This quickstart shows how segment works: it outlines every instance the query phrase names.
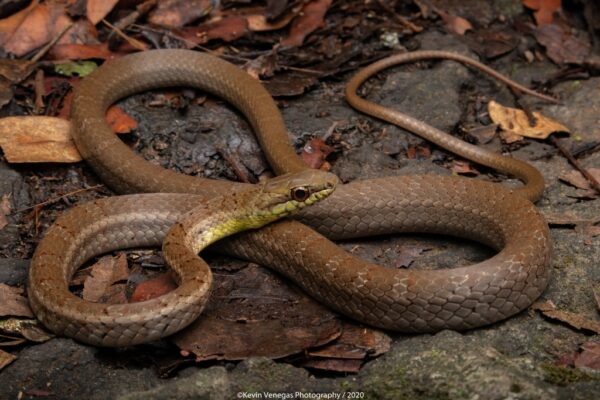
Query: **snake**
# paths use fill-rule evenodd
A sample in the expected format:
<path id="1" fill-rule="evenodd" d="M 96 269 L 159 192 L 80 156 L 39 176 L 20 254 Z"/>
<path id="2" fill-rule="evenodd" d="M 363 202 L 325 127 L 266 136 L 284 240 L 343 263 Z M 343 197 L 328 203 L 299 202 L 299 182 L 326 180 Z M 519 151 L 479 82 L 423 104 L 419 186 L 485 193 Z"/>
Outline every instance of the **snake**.
<path id="1" fill-rule="evenodd" d="M 456 154 L 522 180 L 523 186 L 513 188 L 481 180 L 454 176 L 420 175 L 394 176 L 340 184 L 328 198 L 261 229 L 242 232 L 211 245 L 212 249 L 264 265 L 291 279 L 316 300 L 359 322 L 387 330 L 408 333 L 434 332 L 445 329 L 462 331 L 501 321 L 527 308 L 544 290 L 550 278 L 552 244 L 547 223 L 533 203 L 543 195 L 544 179 L 537 169 L 523 161 L 487 151 L 452 136 L 410 116 L 365 100 L 355 93 L 366 79 L 388 67 L 409 62 L 437 59 L 458 61 L 499 79 L 518 91 L 546 98 L 470 58 L 446 51 L 418 51 L 390 56 L 359 71 L 346 86 L 347 102 L 362 112 L 400 126 Z M 240 111 L 249 122 L 273 171 L 277 174 L 297 174 L 307 169 L 290 144 L 285 124 L 277 105 L 259 81 L 235 66 L 210 54 L 187 50 L 167 49 L 135 53 L 107 62 L 82 80 L 75 91 L 71 113 L 72 135 L 79 152 L 105 184 L 122 195 L 100 199 L 74 207 L 57 218 L 38 245 L 33 256 L 28 279 L 28 298 L 38 320 L 55 333 L 97 346 L 128 346 L 162 338 L 192 323 L 203 307 L 202 301 L 191 302 L 179 292 L 148 301 L 126 304 L 89 303 L 69 291 L 69 280 L 83 263 L 95 256 L 118 249 L 161 245 L 171 226 L 207 201 L 232 216 L 230 197 L 242 204 L 253 185 L 184 175 L 155 165 L 139 156 L 115 135 L 104 119 L 106 109 L 120 98 L 152 89 L 171 87 L 193 87 L 222 98 Z M 417 232 L 448 235 L 477 241 L 497 251 L 492 257 L 472 265 L 457 268 L 416 270 L 389 268 L 365 262 L 330 241 L 407 232 Z M 178 283 L 191 292 L 204 293 L 209 277 L 205 274 L 201 279 L 188 282 L 186 274 L 178 275 Z M 172 258 L 197 259 L 184 255 L 180 245 Z M 176 239 L 196 248 L 184 232 Z"/>

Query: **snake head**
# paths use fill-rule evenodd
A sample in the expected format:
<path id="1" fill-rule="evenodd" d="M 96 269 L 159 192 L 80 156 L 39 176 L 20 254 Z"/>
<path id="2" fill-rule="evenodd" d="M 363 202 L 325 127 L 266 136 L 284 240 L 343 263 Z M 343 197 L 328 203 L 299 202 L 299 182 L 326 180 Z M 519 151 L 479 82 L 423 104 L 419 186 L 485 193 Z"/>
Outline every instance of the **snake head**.
<path id="1" fill-rule="evenodd" d="M 299 172 L 282 175 L 271 179 L 262 184 L 255 198 L 254 207 L 256 211 L 253 217 L 258 218 L 261 224 L 265 224 L 286 216 L 293 212 L 315 203 L 329 196 L 334 190 L 338 182 L 338 178 L 333 174 L 324 171 L 316 170 L 306 170 Z"/>

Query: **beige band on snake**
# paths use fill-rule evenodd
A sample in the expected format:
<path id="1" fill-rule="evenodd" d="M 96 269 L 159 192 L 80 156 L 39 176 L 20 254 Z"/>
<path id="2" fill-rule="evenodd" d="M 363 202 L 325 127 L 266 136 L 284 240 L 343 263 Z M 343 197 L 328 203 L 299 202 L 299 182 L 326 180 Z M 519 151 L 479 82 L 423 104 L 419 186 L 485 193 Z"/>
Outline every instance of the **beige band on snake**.
<path id="1" fill-rule="evenodd" d="M 424 176 L 392 177 L 341 184 L 329 198 L 296 214 L 297 221 L 284 221 L 217 243 L 219 250 L 266 265 L 291 278 L 312 296 L 349 317 L 377 327 L 404 332 L 429 332 L 444 329 L 464 330 L 499 321 L 523 310 L 540 295 L 548 282 L 552 248 L 547 224 L 529 200 L 537 201 L 545 187 L 540 173 L 527 163 L 488 152 L 454 138 L 404 114 L 366 102 L 355 95 L 356 88 L 377 70 L 400 63 L 431 58 L 453 59 L 481 69 L 486 67 L 470 59 L 447 52 L 414 52 L 383 60 L 359 73 L 348 85 L 347 100 L 363 112 L 394 122 L 459 155 L 517 177 L 527 184 L 513 191 L 491 183 L 454 177 Z M 168 192 L 112 197 L 77 206 L 59 218 L 38 246 L 31 265 L 28 292 L 32 308 L 40 320 L 54 332 L 96 345 L 119 346 L 141 343 L 174 331 L 166 326 L 181 328 L 193 321 L 193 313 L 172 313 L 181 299 L 171 296 L 148 302 L 119 305 L 94 304 L 83 301 L 68 291 L 68 283 L 75 270 L 90 257 L 116 249 L 160 245 L 169 227 L 200 202 L 248 190 L 247 184 L 200 179 L 165 170 L 140 158 L 113 134 L 104 119 L 105 108 L 124 96 L 154 88 L 174 86 L 193 86 L 226 99 L 243 113 L 252 126 L 275 173 L 297 172 L 306 168 L 291 147 L 280 112 L 260 83 L 229 63 L 206 54 L 182 50 L 158 50 L 134 54 L 109 62 L 84 79 L 76 91 L 72 113 L 73 134 L 80 153 L 108 186 L 121 193 Z M 481 242 L 499 251 L 494 257 L 469 267 L 424 271 L 398 270 L 372 265 L 350 255 L 325 238 L 338 239 L 384 234 L 396 232 L 426 232 L 448 234 Z M 504 78 L 506 83 L 523 91 L 528 90 Z"/>

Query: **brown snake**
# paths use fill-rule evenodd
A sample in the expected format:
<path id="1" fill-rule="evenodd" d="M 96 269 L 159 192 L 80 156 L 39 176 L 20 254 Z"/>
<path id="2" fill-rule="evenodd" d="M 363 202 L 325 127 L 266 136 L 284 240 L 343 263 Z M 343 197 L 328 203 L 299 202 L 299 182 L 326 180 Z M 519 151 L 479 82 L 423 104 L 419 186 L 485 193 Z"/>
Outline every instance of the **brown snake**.
<path id="1" fill-rule="evenodd" d="M 347 87 L 348 102 L 365 113 L 390 121 L 466 158 L 515 176 L 526 183 L 522 188 L 510 190 L 491 183 L 455 177 L 425 176 L 400 176 L 353 182 L 340 186 L 329 198 L 297 214 L 295 219 L 318 230 L 320 234 L 298 222 L 289 220 L 276 223 L 256 231 L 245 232 L 217 244 L 220 251 L 266 265 L 289 277 L 316 299 L 355 319 L 374 326 L 402 332 L 429 332 L 444 329 L 464 330 L 499 321 L 523 310 L 540 295 L 548 282 L 552 248 L 547 224 L 532 203 L 543 193 L 544 181 L 539 172 L 527 163 L 488 152 L 454 138 L 411 117 L 360 99 L 354 92 L 366 78 L 391 65 L 425 59 L 452 59 L 475 67 L 498 78 L 498 73 L 471 59 L 447 52 L 429 51 L 397 55 L 371 65 L 354 77 Z M 28 290 L 31 306 L 40 320 L 54 332 L 96 345 L 123 346 L 156 339 L 189 325 L 203 307 L 199 303 L 193 311 L 177 312 L 177 303 L 187 299 L 169 295 L 145 302 L 113 305 L 86 302 L 69 292 L 68 283 L 75 270 L 90 257 L 116 249 L 159 245 L 169 226 L 201 201 L 247 189 L 246 184 L 201 179 L 163 169 L 138 157 L 111 132 L 103 117 L 108 106 L 127 95 L 159 87 L 192 86 L 224 98 L 244 114 L 252 126 L 275 173 L 297 172 L 306 168 L 291 148 L 280 111 L 260 83 L 233 65 L 209 55 L 183 50 L 158 50 L 134 54 L 107 63 L 82 81 L 76 91 L 72 112 L 73 135 L 80 153 L 107 185 L 120 193 L 167 192 L 106 198 L 78 206 L 58 218 L 39 245 L 32 260 Z M 428 232 L 453 235 L 482 242 L 498 251 L 495 256 L 475 265 L 452 269 L 416 271 L 391 269 L 369 264 L 346 253 L 324 237 L 342 239 L 397 232 Z M 535 93 L 502 77 L 505 83 L 530 94 Z"/>

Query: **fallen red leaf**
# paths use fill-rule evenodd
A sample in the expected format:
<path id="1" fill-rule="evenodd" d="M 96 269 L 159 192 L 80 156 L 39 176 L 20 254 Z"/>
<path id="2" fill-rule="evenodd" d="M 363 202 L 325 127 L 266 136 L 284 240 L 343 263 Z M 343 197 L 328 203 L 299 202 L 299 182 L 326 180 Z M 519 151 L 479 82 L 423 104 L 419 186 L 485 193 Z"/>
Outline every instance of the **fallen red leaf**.
<path id="1" fill-rule="evenodd" d="M 108 49 L 108 42 L 98 44 L 56 44 L 50 51 L 48 57 L 49 59 L 58 60 L 73 60 L 96 59 L 112 59 L 117 57 L 121 54 L 113 52 Z"/>
<path id="2" fill-rule="evenodd" d="M 229 42 L 244 36 L 248 30 L 248 24 L 246 18 L 242 17 L 229 17 L 216 22 L 200 25 L 202 26 L 185 28 L 176 30 L 175 33 L 190 42 L 196 44 L 203 44 L 214 39 L 218 39 Z"/>
<path id="3" fill-rule="evenodd" d="M 293 22 L 288 37 L 283 39 L 281 42 L 282 45 L 292 47 L 301 45 L 306 37 L 315 30 L 324 25 L 324 18 L 326 13 L 332 2 L 331 0 L 315 0 L 306 4 L 300 14 Z"/>
<path id="4" fill-rule="evenodd" d="M 310 168 L 327 170 L 330 168 L 329 164 L 325 161 L 326 157 L 332 152 L 334 151 L 334 148 L 326 144 L 322 139 L 318 138 L 312 138 L 304 147 L 301 156 L 303 160 Z"/>
<path id="5" fill-rule="evenodd" d="M 537 25 L 539 26 L 552 23 L 554 14 L 561 6 L 561 0 L 523 0 L 522 2 L 524 6 L 535 11 L 534 16 L 536 20 Z"/>
<path id="6" fill-rule="evenodd" d="M 106 120 L 111 127 L 114 132 L 120 134 L 124 134 L 130 132 L 138 127 L 138 123 L 133 118 L 123 111 L 119 106 L 113 105 L 107 110 L 106 115 Z"/>
<path id="7" fill-rule="evenodd" d="M 138 285 L 129 300 L 131 303 L 144 301 L 161 296 L 176 289 L 177 285 L 171 273 L 165 273 L 141 283 Z"/>

